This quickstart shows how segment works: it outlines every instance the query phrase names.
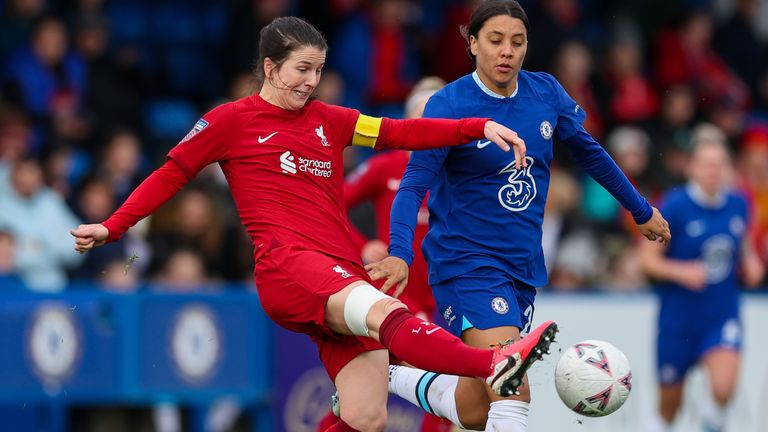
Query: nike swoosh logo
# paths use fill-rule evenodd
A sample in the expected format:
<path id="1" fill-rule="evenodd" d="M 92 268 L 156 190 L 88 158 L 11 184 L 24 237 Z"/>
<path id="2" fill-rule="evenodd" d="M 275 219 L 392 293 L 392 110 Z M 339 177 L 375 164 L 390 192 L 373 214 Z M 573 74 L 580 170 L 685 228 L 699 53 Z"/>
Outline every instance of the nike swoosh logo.
<path id="1" fill-rule="evenodd" d="M 279 132 L 273 132 L 273 133 L 263 138 L 260 136 L 258 137 L 258 141 L 260 144 L 265 142 L 271 138 Z"/>
<path id="2" fill-rule="evenodd" d="M 477 144 L 477 148 L 481 150 L 493 142 L 489 140 L 482 141 L 480 140 L 478 140 Z"/>
<path id="3" fill-rule="evenodd" d="M 428 335 L 430 335 L 435 332 L 439 330 L 441 328 L 439 327 L 433 327 L 435 328 L 426 331 L 425 333 Z"/>

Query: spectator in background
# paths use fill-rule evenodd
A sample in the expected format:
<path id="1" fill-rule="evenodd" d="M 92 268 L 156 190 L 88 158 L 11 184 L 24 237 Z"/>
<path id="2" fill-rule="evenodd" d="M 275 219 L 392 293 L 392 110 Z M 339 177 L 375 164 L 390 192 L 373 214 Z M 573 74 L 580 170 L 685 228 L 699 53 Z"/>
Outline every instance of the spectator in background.
<path id="1" fill-rule="evenodd" d="M 663 88 L 681 84 L 690 84 L 696 94 L 698 103 L 705 109 L 726 105 L 730 110 L 745 110 L 750 104 L 749 92 L 743 81 L 733 73 L 725 62 L 713 49 L 711 45 L 713 30 L 713 18 L 709 12 L 702 10 L 690 12 L 683 20 L 680 26 L 662 31 L 658 36 L 655 51 L 656 55 L 655 62 L 658 84 Z"/>
<path id="2" fill-rule="evenodd" d="M 229 37 L 225 46 L 228 72 L 226 78 L 230 80 L 241 73 L 250 73 L 253 67 L 253 56 L 258 50 L 260 34 L 259 30 L 274 19 L 287 14 L 291 6 L 291 1 L 287 0 L 234 0 L 232 8 Z"/>
<path id="3" fill-rule="evenodd" d="M 583 195 L 581 184 L 567 171 L 556 167 L 552 170 L 542 226 L 542 249 L 549 279 L 548 287 L 558 291 L 573 291 L 580 290 L 595 280 L 604 268 L 605 259 L 600 250 L 599 239 L 596 234 L 595 225 L 591 226 L 583 213 L 580 205 Z"/>
<path id="4" fill-rule="evenodd" d="M 44 13 L 46 0 L 10 0 L 1 4 L 0 5 L 4 10 L 0 13 L 0 59 L 6 59 L 8 54 L 29 40 L 29 35 L 32 33 L 33 23 Z"/>
<path id="5" fill-rule="evenodd" d="M 119 242 L 109 244 L 85 256 L 83 261 L 72 273 L 73 277 L 80 280 L 98 280 L 107 281 L 107 285 L 119 288 L 124 288 L 135 285 L 135 279 L 143 275 L 143 271 L 146 267 L 149 254 L 146 251 L 147 245 L 137 238 L 136 234 L 132 234 Z M 85 223 L 92 223 L 101 221 L 108 217 L 116 207 L 116 202 L 113 190 L 110 184 L 104 180 L 94 177 L 86 180 L 80 187 L 72 206 L 75 210 L 75 214 Z M 135 255 L 139 257 L 139 261 L 129 263 L 130 257 Z M 119 276 L 118 268 L 126 274 L 130 268 L 130 275 Z"/>
<path id="6" fill-rule="evenodd" d="M 379 0 L 372 3 L 369 9 L 356 15 L 347 21 L 345 26 L 338 32 L 335 47 L 330 53 L 329 65 L 341 74 L 345 83 L 345 94 L 344 105 L 364 109 L 378 115 L 394 117 L 402 117 L 402 105 L 413 83 L 418 78 L 418 66 L 413 49 L 415 44 L 410 35 L 408 27 L 410 17 L 407 0 Z"/>
<path id="7" fill-rule="evenodd" d="M 689 182 L 687 186 L 668 192 L 660 209 L 669 217 L 670 228 L 675 235 L 667 246 L 642 242 L 640 246 L 641 265 L 650 278 L 655 279 L 660 296 L 660 309 L 658 319 L 657 359 L 659 390 L 659 414 L 654 423 L 654 432 L 668 432 L 682 403 L 684 381 L 688 372 L 697 363 L 705 369 L 716 405 L 702 411 L 704 431 L 722 431 L 725 425 L 726 409 L 734 393 L 740 366 L 742 335 L 739 308 L 739 275 L 747 286 L 755 286 L 763 277 L 764 267 L 755 253 L 748 235 L 750 221 L 746 202 L 743 197 L 732 191 L 732 166 L 724 135 L 712 125 L 697 126 L 692 141 L 692 152 L 688 168 Z"/>
<path id="8" fill-rule="evenodd" d="M 685 168 L 687 164 L 691 131 L 693 124 L 697 117 L 697 106 L 695 94 L 689 86 L 683 84 L 673 86 L 665 91 L 660 116 L 650 125 L 652 146 L 650 151 L 651 157 L 649 170 L 658 190 L 665 190 L 683 183 L 685 179 Z"/>
<path id="9" fill-rule="evenodd" d="M 584 129 L 597 139 L 601 138 L 605 130 L 604 122 L 600 114 L 596 96 L 590 80 L 593 72 L 593 60 L 589 50 L 582 42 L 573 40 L 566 42 L 561 46 L 555 58 L 553 75 L 558 79 L 567 93 L 581 106 L 584 111 L 589 113 L 584 122 Z"/>
<path id="10" fill-rule="evenodd" d="M 440 2 L 442 17 L 440 26 L 430 41 L 430 47 L 425 54 L 429 59 L 429 64 L 431 72 L 446 81 L 452 81 L 470 72 L 474 68 L 471 59 L 468 55 L 460 55 L 466 48 L 466 42 L 456 30 L 470 20 L 472 10 L 476 7 L 480 0 L 460 0 L 454 1 L 436 0 L 432 3 Z M 435 13 L 430 10 L 426 14 Z"/>
<path id="11" fill-rule="evenodd" d="M 140 286 L 138 273 L 132 267 L 130 262 L 125 259 L 108 261 L 101 269 L 96 278 L 94 278 L 102 289 L 109 292 L 124 294 L 131 294 L 136 292 Z"/>
<path id="12" fill-rule="evenodd" d="M 654 197 L 657 192 L 651 182 L 651 174 L 648 170 L 651 147 L 650 137 L 643 129 L 633 126 L 622 126 L 613 130 L 606 139 L 609 151 L 621 169 L 637 189 L 645 196 Z"/>
<path id="13" fill-rule="evenodd" d="M 203 258 L 198 252 L 191 249 L 182 248 L 178 248 L 165 260 L 161 271 L 155 279 L 158 289 L 166 291 L 179 292 L 192 292 L 204 289 L 211 281 L 206 270 Z"/>
<path id="14" fill-rule="evenodd" d="M 659 107 L 659 99 L 654 89 L 644 74 L 643 58 L 639 42 L 625 37 L 614 41 L 609 50 L 606 77 L 609 92 L 608 109 L 612 123 L 617 124 L 646 122 L 655 116 Z"/>
<path id="15" fill-rule="evenodd" d="M 735 0 L 736 6 L 732 16 L 717 29 L 714 39 L 714 47 L 717 52 L 728 65 L 744 82 L 748 87 L 753 101 L 759 101 L 763 98 L 759 91 L 761 79 L 768 73 L 768 46 L 760 40 L 760 37 L 755 30 L 754 20 L 757 15 L 760 2 L 756 0 Z"/>
<path id="16" fill-rule="evenodd" d="M 96 176 L 106 182 L 112 189 L 117 203 L 124 201 L 130 193 L 140 182 L 142 178 L 141 167 L 141 143 L 136 133 L 127 129 L 119 129 L 110 136 L 103 149 L 100 159 L 96 165 Z"/>
<path id="17" fill-rule="evenodd" d="M 60 19 L 53 17 L 45 17 L 36 23 L 30 45 L 17 51 L 8 61 L 3 72 L 3 78 L 8 88 L 7 94 L 9 99 L 19 104 L 31 115 L 37 131 L 46 134 L 48 139 L 69 141 L 82 138 L 84 126 L 78 117 L 80 111 L 87 80 L 85 64 L 79 56 L 69 50 L 66 28 Z M 38 155 L 42 149 L 42 141 L 37 141 L 33 151 Z"/>
<path id="18" fill-rule="evenodd" d="M 242 240 L 242 228 L 238 225 L 230 223 L 226 218 L 221 206 L 215 201 L 213 195 L 206 190 L 199 187 L 184 190 L 174 199 L 170 205 L 160 209 L 151 220 L 148 238 L 153 253 L 149 269 L 152 273 L 157 272 L 170 257 L 180 248 L 193 251 L 202 259 L 205 273 L 213 277 L 232 282 L 244 281 L 250 272 L 252 262 L 248 257 L 250 248 Z"/>
<path id="19" fill-rule="evenodd" d="M 26 288 L 20 276 L 16 270 L 16 242 L 12 233 L 0 227 L 0 292 L 16 291 L 20 291 Z"/>
<path id="20" fill-rule="evenodd" d="M 17 251 L 16 266 L 19 274 L 30 290 L 44 292 L 53 292 L 63 290 L 67 282 L 67 269 L 76 266 L 83 257 L 72 253 L 71 242 L 66 233 L 67 228 L 79 222 L 60 196 L 45 187 L 42 168 L 36 159 L 25 159 L 13 166 L 9 178 L 0 179 L 0 226 L 6 227 L 16 237 Z"/>
<path id="21" fill-rule="evenodd" d="M 741 177 L 741 185 L 745 192 L 750 203 L 753 220 L 752 240 L 758 254 L 764 262 L 768 262 L 768 124 L 756 124 L 747 130 L 741 144 L 738 160 L 738 171 Z"/>
<path id="22" fill-rule="evenodd" d="M 619 167 L 636 189 L 645 196 L 652 198 L 655 192 L 647 172 L 649 158 L 650 142 L 648 135 L 640 128 L 632 126 L 623 126 L 615 129 L 608 135 L 606 142 L 609 152 Z M 584 212 L 590 219 L 600 223 L 609 230 L 636 233 L 634 222 L 630 214 L 621 210 L 620 206 L 607 191 L 592 178 L 585 175 L 582 181 L 584 191 L 582 205 Z"/>
<path id="23" fill-rule="evenodd" d="M 129 127 L 133 129 L 140 127 L 141 98 L 147 94 L 142 83 L 144 78 L 140 71 L 129 63 L 117 61 L 107 49 L 110 42 L 109 27 L 105 17 L 95 12 L 79 14 L 74 23 L 74 42 L 77 53 L 82 57 L 86 64 L 88 78 L 84 93 L 84 110 L 89 118 L 93 127 L 92 138 L 104 137 L 107 132 L 119 127 Z M 93 153 L 98 152 L 101 143 L 95 138 L 86 143 L 86 149 Z"/>
<path id="24" fill-rule="evenodd" d="M 579 206 L 582 194 L 582 190 L 577 180 L 567 171 L 553 166 L 551 172 L 548 199 L 545 205 L 542 227 L 542 249 L 547 270 L 550 275 L 555 266 L 556 259 L 562 240 L 568 236 L 583 220 Z"/>
<path id="25" fill-rule="evenodd" d="M 584 15 L 582 9 L 582 2 L 575 0 L 535 0 L 530 2 L 530 18 L 532 25 L 532 29 L 529 40 L 531 44 L 529 56 L 526 60 L 526 67 L 533 71 L 539 71 L 551 69 L 551 57 L 552 53 L 560 52 L 568 41 L 583 40 L 585 26 L 583 26 Z"/>
<path id="26" fill-rule="evenodd" d="M 32 143 L 32 133 L 27 119 L 23 112 L 15 109 L 5 108 L 0 107 L 0 170 L 4 166 L 11 166 L 27 156 Z"/>

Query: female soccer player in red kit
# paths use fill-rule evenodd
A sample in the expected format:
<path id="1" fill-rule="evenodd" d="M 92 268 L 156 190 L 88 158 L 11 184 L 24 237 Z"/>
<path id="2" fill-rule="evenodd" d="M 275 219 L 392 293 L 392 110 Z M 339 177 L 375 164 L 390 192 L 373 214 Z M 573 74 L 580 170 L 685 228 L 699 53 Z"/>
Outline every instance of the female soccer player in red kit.
<path id="1" fill-rule="evenodd" d="M 207 165 L 218 161 L 226 177 L 239 214 L 253 241 L 256 285 L 262 306 L 273 321 L 290 330 L 307 334 L 316 342 L 323 365 L 338 389 L 342 409 L 340 421 L 328 431 L 384 431 L 386 420 L 388 350 L 395 356 L 419 368 L 448 374 L 482 377 L 500 394 L 513 393 L 526 370 L 548 347 L 558 327 L 552 322 L 545 323 L 522 341 L 488 349 L 471 348 L 436 325 L 415 317 L 401 302 L 373 288 L 351 239 L 342 193 L 342 150 L 348 145 L 365 145 L 377 148 L 421 149 L 460 144 L 485 137 L 507 151 L 511 142 L 519 164 L 524 163 L 525 145 L 514 132 L 488 119 L 443 120 L 439 119 L 392 120 L 368 117 L 354 110 L 309 100 L 319 81 L 328 48 L 322 35 L 308 23 L 295 17 L 277 18 L 261 30 L 257 72 L 264 81 L 259 93 L 220 106 L 207 113 L 169 154 L 166 163 L 150 175 L 104 224 L 82 225 L 72 231 L 77 251 L 84 252 L 120 237 L 128 228 L 157 209 Z"/>

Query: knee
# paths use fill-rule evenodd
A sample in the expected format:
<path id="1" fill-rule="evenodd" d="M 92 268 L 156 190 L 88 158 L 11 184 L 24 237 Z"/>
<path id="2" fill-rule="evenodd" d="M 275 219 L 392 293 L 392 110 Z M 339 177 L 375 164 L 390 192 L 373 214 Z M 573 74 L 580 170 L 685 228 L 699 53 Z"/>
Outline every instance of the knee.
<path id="1" fill-rule="evenodd" d="M 399 300 L 391 297 L 380 300 L 371 306 L 366 318 L 366 323 L 371 332 L 378 332 L 381 325 L 388 315 L 398 309 L 407 309 L 406 305 Z"/>
<path id="2" fill-rule="evenodd" d="M 383 432 L 386 427 L 387 413 L 386 408 L 358 407 L 352 407 L 345 405 L 341 412 L 341 417 L 344 422 L 355 430 L 363 432 Z"/>
<path id="3" fill-rule="evenodd" d="M 715 401 L 719 406 L 723 406 L 727 405 L 732 398 L 735 390 L 733 383 L 727 383 L 718 385 L 713 388 L 713 397 Z"/>

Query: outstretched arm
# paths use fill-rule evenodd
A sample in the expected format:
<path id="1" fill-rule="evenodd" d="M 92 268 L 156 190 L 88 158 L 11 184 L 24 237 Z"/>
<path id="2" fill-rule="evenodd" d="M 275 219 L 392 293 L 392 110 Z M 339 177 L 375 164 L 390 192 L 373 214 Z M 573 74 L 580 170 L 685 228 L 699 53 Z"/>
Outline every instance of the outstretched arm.
<path id="1" fill-rule="evenodd" d="M 81 225 L 70 232 L 75 238 L 75 250 L 82 253 L 109 242 L 116 241 L 131 227 L 150 214 L 167 201 L 187 183 L 190 179 L 183 168 L 173 159 L 169 159 L 165 164 L 155 171 L 138 186 L 119 209 L 108 219 L 101 224 L 93 224 Z"/>
<path id="2" fill-rule="evenodd" d="M 411 150 L 424 150 L 465 144 L 473 140 L 485 138 L 493 142 L 504 151 L 509 151 L 511 146 L 515 154 L 516 166 L 520 168 L 526 166 L 525 157 L 526 150 L 524 141 L 515 132 L 504 126 L 489 119 L 475 118 L 459 119 L 425 118 L 398 120 L 386 118 L 375 118 L 360 114 L 358 119 L 352 144 L 362 146 L 372 147 L 377 149 L 388 148 Z"/>

